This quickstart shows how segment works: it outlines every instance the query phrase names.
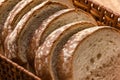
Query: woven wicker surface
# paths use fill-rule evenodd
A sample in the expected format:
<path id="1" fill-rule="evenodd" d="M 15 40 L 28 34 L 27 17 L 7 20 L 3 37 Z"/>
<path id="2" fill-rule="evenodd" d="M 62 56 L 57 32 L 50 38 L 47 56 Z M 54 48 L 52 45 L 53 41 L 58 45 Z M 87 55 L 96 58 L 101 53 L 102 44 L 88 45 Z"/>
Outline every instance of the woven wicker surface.
<path id="1" fill-rule="evenodd" d="M 39 78 L 33 74 L 29 72 L 15 63 L 14 63 L 8 59 L 1 55 L 0 56 L 0 80 L 40 80 L 40 78 Z"/>
<path id="2" fill-rule="evenodd" d="M 112 10 L 107 7 L 106 7 L 102 5 L 99 5 L 102 3 L 97 2 L 96 4 L 96 0 L 73 0 L 73 2 L 75 6 L 88 12 L 93 15 L 93 16 L 97 21 L 99 24 L 100 25 L 106 25 L 115 27 L 119 29 L 120 29 L 120 14 L 119 14 Z"/>
<path id="3" fill-rule="evenodd" d="M 120 0 L 92 0 L 100 4 L 101 5 L 102 5 L 110 9 L 116 13 L 120 14 Z"/>

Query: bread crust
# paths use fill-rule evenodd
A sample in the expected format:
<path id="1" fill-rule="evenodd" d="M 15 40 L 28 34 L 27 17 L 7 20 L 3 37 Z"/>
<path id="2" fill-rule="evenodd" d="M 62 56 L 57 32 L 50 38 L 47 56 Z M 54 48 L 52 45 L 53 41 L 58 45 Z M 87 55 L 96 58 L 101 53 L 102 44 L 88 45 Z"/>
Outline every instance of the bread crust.
<path id="1" fill-rule="evenodd" d="M 119 31 L 108 26 L 98 26 L 100 27 L 96 27 L 89 29 L 84 30 L 77 33 L 70 38 L 64 46 L 60 53 L 57 55 L 57 59 L 53 60 L 55 61 L 53 65 L 55 64 L 57 65 L 53 67 L 55 68 L 52 67 L 54 71 L 55 69 L 56 73 L 53 74 L 57 76 L 57 78 L 59 78 L 58 80 L 62 79 L 63 80 L 67 80 L 71 79 L 74 80 L 73 75 L 73 64 L 72 66 L 74 58 L 76 52 L 78 48 L 84 40 L 85 40 L 90 36 L 98 31 L 108 29 L 114 31 L 118 31 L 116 32 L 120 33 L 120 31 Z M 70 76 L 67 75 L 70 74 Z M 59 68 L 59 72 L 58 70 Z M 88 80 L 87 78 L 86 80 Z M 57 74 L 59 75 L 56 75 Z"/>
<path id="2" fill-rule="evenodd" d="M 7 36 L 5 40 L 4 47 L 5 45 L 5 56 L 10 59 L 15 59 L 13 58 L 17 59 L 17 63 L 20 64 L 28 63 L 27 62 L 26 53 L 24 54 L 20 51 L 24 51 L 20 48 L 21 43 L 19 43 L 21 39 L 22 36 L 26 36 L 24 35 L 26 31 L 26 29 L 30 29 L 28 27 L 30 20 L 31 22 L 31 17 L 33 17 L 37 14 L 38 15 L 40 15 L 36 13 L 39 12 L 40 12 L 42 16 L 41 16 L 42 18 L 44 14 L 42 14 L 45 9 L 43 9 L 49 7 L 47 6 L 54 4 L 52 5 L 56 5 L 60 6 L 60 10 L 62 6 L 62 8 L 67 8 L 67 7 L 59 3 L 53 2 L 52 2 L 48 0 L 49 1 L 46 1 L 35 7 L 30 10 L 32 11 L 30 11 L 26 14 L 24 15 L 15 28 L 12 32 L 13 33 L 9 33 L 11 34 Z M 31 38 L 31 35 L 30 36 Z"/>
<path id="3" fill-rule="evenodd" d="M 35 69 L 38 76 L 44 79 L 48 79 L 44 76 L 50 76 L 53 80 L 54 78 L 52 74 L 52 71 L 50 67 L 51 61 L 51 57 L 54 52 L 56 52 L 53 50 L 57 49 L 58 54 L 59 52 L 58 48 L 61 49 L 63 44 L 65 44 L 65 43 L 69 37 L 73 35 L 75 33 L 81 30 L 86 28 L 95 26 L 95 25 L 89 22 L 79 21 L 81 22 L 77 21 L 79 22 L 73 22 L 75 23 L 68 24 L 62 27 L 57 29 L 54 31 L 46 38 L 44 43 L 40 46 L 36 52 L 35 59 Z"/>
<path id="4" fill-rule="evenodd" d="M 0 53 L 3 54 L 4 54 L 4 51 L 2 37 L 2 32 L 5 20 L 7 19 L 9 13 L 18 2 L 22 0 L 14 0 L 16 1 L 12 0 L 1 0 L 0 3 Z"/>
<path id="5" fill-rule="evenodd" d="M 64 9 L 66 10 L 62 10 L 54 14 L 44 21 L 43 22 L 40 26 L 35 32 L 32 38 L 30 43 L 30 47 L 28 48 L 29 50 L 28 54 L 28 58 L 30 61 L 30 62 L 34 61 L 35 54 L 36 50 L 39 46 L 39 45 L 43 43 L 39 41 L 43 38 L 40 38 L 43 36 L 45 29 L 46 27 L 47 29 L 47 27 L 51 21 L 55 20 L 55 19 L 64 14 L 67 12 L 71 11 L 72 10 L 74 9 Z M 44 40 L 43 39 L 43 41 L 44 41 Z"/>
<path id="6" fill-rule="evenodd" d="M 7 35 L 8 35 L 13 31 L 17 24 L 19 22 L 23 15 L 24 15 L 34 7 L 41 3 L 43 0 L 23 0 L 21 1 L 17 4 L 16 5 L 10 12 L 4 24 L 4 26 L 2 32 L 2 40 L 4 41 Z"/>
<path id="7" fill-rule="evenodd" d="M 34 61 L 34 56 L 36 55 L 34 55 L 36 51 L 37 48 L 43 43 L 45 39 L 50 33 L 56 29 L 69 23 L 71 23 L 77 21 L 83 21 L 81 20 L 85 21 L 89 21 L 94 24 L 97 25 L 97 24 L 93 17 L 89 14 L 88 14 L 85 12 L 81 10 L 78 10 L 73 8 L 71 9 L 63 10 L 58 12 L 51 16 L 47 19 L 44 21 L 43 22 L 40 26 L 35 32 L 35 35 L 34 33 L 32 40 L 31 38 L 30 48 L 28 48 L 29 50 L 29 52 L 27 52 L 29 56 L 28 57 L 28 58 L 31 64 L 32 61 Z M 56 24 L 57 24 L 56 26 L 52 26 Z M 75 14 L 75 18 L 74 16 L 73 14 Z M 70 18 L 70 16 L 72 17 L 74 18 Z M 70 19 L 72 20 L 68 20 L 68 18 Z M 76 19 L 77 18 L 79 19 Z M 69 21 L 66 21 L 67 20 Z"/>

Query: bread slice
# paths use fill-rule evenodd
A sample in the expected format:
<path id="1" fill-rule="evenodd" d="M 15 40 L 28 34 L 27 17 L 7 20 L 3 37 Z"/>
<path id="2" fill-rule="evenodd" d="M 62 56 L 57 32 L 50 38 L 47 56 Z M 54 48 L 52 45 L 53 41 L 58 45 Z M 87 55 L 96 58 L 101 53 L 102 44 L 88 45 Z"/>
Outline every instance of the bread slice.
<path id="1" fill-rule="evenodd" d="M 86 29 L 77 33 L 70 38 L 64 46 L 60 53 L 55 52 L 52 57 L 52 64 L 51 66 L 54 73 L 55 80 L 118 80 L 120 79 L 119 75 L 120 76 L 119 72 L 120 70 L 120 46 L 119 48 L 120 42 L 120 31 L 111 27 L 105 26 L 101 26 L 99 27 L 95 27 Z"/>
<path id="2" fill-rule="evenodd" d="M 35 29 L 37 29 L 43 20 L 47 18 L 47 17 L 60 10 L 67 8 L 66 6 L 59 3 L 48 1 L 46 1 L 44 2 L 39 5 L 35 7 L 30 11 L 26 14 L 24 15 L 15 28 L 11 34 L 7 36 L 6 40 L 5 41 L 5 56 L 11 59 L 16 62 L 17 59 L 17 63 L 22 64 L 22 63 L 26 63 L 27 62 L 26 55 L 26 50 L 29 45 L 29 40 L 31 39 L 33 32 L 34 34 Z M 19 61 L 21 62 L 18 62 Z"/>
<path id="3" fill-rule="evenodd" d="M 34 7 L 38 5 L 45 0 L 23 0 L 21 1 L 17 4 L 16 5 L 10 12 L 4 24 L 4 26 L 2 32 L 2 41 L 4 41 L 7 35 L 12 32 L 15 27 L 22 17 L 24 15 Z"/>
<path id="4" fill-rule="evenodd" d="M 95 26 L 95 25 L 89 22 L 79 21 L 77 22 L 71 23 L 61 27 L 62 28 L 59 28 L 54 31 L 46 38 L 44 43 L 40 46 L 36 52 L 35 59 L 35 66 L 36 74 L 44 80 L 48 80 L 48 79 L 52 80 L 51 72 L 50 68 L 51 60 L 51 56 L 55 51 L 59 52 L 59 51 L 69 38 L 70 37 L 77 32 L 81 30 L 86 28 Z"/>
<path id="5" fill-rule="evenodd" d="M 50 1 L 59 2 L 65 5 L 66 5 L 70 8 L 74 8 L 74 6 L 72 0 L 52 0 Z"/>
<path id="6" fill-rule="evenodd" d="M 43 38 L 41 38 L 44 34 L 45 36 L 44 31 L 46 31 L 45 28 L 46 28 L 50 25 L 48 24 L 52 22 L 50 21 L 52 21 L 59 17 L 59 16 L 64 14 L 74 9 L 63 9 L 65 10 L 61 10 L 52 15 L 48 18 L 42 22 L 43 23 L 39 26 L 38 30 L 37 28 L 31 40 L 30 45 L 27 52 L 27 57 L 30 63 L 33 63 L 34 61 L 35 54 L 36 50 L 39 46 L 41 44 L 42 44 L 42 42 L 46 39 L 44 38 L 44 39 L 41 43 L 41 41 Z M 50 31 L 49 33 L 53 31 L 54 30 Z M 50 26 L 50 28 L 51 28 L 51 27 Z M 53 26 L 53 28 L 54 28 L 54 27 Z M 41 30 L 41 28 L 42 28 L 42 29 Z M 48 34 L 47 33 L 47 35 L 48 35 Z"/>
<path id="7" fill-rule="evenodd" d="M 2 29 L 5 21 L 8 16 L 9 13 L 18 2 L 22 0 L 0 0 L 0 54 L 3 54 L 3 49 L 2 44 L 3 46 L 1 35 Z"/>
<path id="8" fill-rule="evenodd" d="M 23 15 L 29 11 L 31 11 L 29 10 L 36 6 L 40 4 L 41 2 L 46 1 L 48 0 L 23 0 L 21 1 L 14 7 L 12 11 L 11 10 L 6 21 L 5 22 L 2 32 L 3 41 L 4 41 L 7 35 L 12 32 L 12 31 L 19 21 Z M 66 5 L 70 7 L 72 7 L 73 6 L 72 1 L 69 0 L 66 2 Z M 50 1 L 56 2 L 60 2 L 64 4 L 65 4 L 64 2 L 66 1 L 63 2 L 63 0 L 52 0 Z"/>
<path id="9" fill-rule="evenodd" d="M 44 42 L 45 38 L 53 31 L 58 28 L 69 23 L 75 22 L 78 21 L 88 21 L 96 25 L 97 25 L 97 24 L 94 18 L 89 14 L 81 10 L 78 10 L 73 8 L 71 9 L 62 10 L 49 17 L 49 18 L 44 21 L 43 22 L 41 25 L 36 31 L 32 39 L 31 40 L 30 47 L 28 49 L 28 53 L 27 51 L 28 57 L 28 59 L 31 64 L 32 62 L 30 61 L 34 61 L 34 56 L 36 55 L 34 55 L 36 51 L 36 50 L 39 46 L 40 45 Z"/>
<path id="10" fill-rule="evenodd" d="M 0 29 L 2 27 L 9 13 L 18 2 L 22 0 L 3 0 L 5 1 L 2 0 L 0 4 Z"/>

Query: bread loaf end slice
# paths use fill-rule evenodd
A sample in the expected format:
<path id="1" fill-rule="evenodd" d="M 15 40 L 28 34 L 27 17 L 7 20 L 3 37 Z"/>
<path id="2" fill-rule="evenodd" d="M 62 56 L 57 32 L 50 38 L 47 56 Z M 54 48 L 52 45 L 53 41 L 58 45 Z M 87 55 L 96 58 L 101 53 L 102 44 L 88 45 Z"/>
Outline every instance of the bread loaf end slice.
<path id="1" fill-rule="evenodd" d="M 120 76 L 119 72 L 120 70 L 119 65 L 120 67 L 120 46 L 119 48 L 120 42 L 120 31 L 119 31 L 116 29 L 106 26 L 102 26 L 98 27 L 95 27 L 86 29 L 77 33 L 70 38 L 64 46 L 60 53 L 55 53 L 52 58 L 52 68 L 54 72 L 54 76 L 56 77 L 56 80 L 94 80 L 119 80 Z"/>

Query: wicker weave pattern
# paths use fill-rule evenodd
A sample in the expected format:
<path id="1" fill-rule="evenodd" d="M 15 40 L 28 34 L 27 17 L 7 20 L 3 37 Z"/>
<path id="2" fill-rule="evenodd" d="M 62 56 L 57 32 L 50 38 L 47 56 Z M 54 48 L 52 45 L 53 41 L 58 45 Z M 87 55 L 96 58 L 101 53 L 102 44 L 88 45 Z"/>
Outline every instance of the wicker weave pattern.
<path id="1" fill-rule="evenodd" d="M 95 0 L 73 0 L 73 2 L 75 6 L 88 12 L 93 15 L 99 24 L 100 25 L 106 25 L 113 26 L 120 29 L 120 15 L 114 12 L 111 12 L 113 11 L 109 9 L 104 7 L 105 6 L 101 6 L 95 2 L 93 1 Z"/>
<path id="2" fill-rule="evenodd" d="M 0 56 L 0 80 L 41 80 L 33 74 L 29 72 L 15 63 L 14 63 L 8 59 L 1 55 Z"/>

